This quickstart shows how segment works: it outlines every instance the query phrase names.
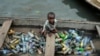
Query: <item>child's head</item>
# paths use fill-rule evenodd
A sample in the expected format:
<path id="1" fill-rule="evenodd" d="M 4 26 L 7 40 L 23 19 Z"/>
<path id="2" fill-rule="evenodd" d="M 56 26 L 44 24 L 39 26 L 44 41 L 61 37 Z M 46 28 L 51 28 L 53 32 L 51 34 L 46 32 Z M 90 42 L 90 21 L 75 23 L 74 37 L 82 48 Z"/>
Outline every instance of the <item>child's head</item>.
<path id="1" fill-rule="evenodd" d="M 54 23 L 55 15 L 55 13 L 53 12 L 49 12 L 47 16 L 48 19 L 50 23 Z"/>

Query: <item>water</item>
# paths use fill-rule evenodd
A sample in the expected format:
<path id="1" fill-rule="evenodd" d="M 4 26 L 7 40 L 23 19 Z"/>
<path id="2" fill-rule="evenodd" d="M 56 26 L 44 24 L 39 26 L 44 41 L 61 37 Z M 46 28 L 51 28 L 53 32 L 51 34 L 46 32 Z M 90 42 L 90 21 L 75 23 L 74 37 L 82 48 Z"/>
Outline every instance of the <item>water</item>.
<path id="1" fill-rule="evenodd" d="M 46 16 L 48 12 L 52 11 L 56 13 L 56 18 L 59 19 L 75 20 L 84 20 L 84 21 L 88 20 L 92 21 L 96 21 L 100 20 L 99 17 L 100 19 L 100 14 L 91 10 L 90 6 L 88 7 L 85 2 L 77 0 L 0 0 L 0 17 L 8 17 L 23 18 L 35 18 L 42 19 L 46 19 Z"/>

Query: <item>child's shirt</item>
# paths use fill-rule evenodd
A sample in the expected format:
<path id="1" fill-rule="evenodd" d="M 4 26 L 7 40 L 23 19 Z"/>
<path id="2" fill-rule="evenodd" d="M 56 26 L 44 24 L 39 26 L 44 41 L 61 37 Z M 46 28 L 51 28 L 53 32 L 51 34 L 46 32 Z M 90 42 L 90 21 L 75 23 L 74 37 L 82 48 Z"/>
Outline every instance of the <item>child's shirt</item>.
<path id="1" fill-rule="evenodd" d="M 48 30 L 54 30 L 56 27 L 57 21 L 58 20 L 54 19 L 54 24 L 53 25 L 48 22 L 50 21 L 46 20 L 44 26 L 43 27 L 43 31 L 41 32 L 44 32 L 46 30 L 50 29 Z M 47 29 L 47 28 L 48 28 L 49 29 Z"/>

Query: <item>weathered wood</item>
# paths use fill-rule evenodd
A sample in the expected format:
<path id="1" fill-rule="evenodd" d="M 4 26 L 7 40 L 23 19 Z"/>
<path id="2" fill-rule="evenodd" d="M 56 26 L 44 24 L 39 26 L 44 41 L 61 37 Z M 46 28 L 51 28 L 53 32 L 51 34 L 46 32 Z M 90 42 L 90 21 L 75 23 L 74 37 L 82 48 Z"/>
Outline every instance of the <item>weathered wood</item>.
<path id="1" fill-rule="evenodd" d="M 74 28 L 88 30 L 96 30 L 95 27 L 96 25 L 100 25 L 100 22 L 96 22 L 84 21 L 80 21 L 66 20 L 58 20 L 57 26 L 58 25 L 57 27 L 60 28 Z M 13 19 L 13 25 L 16 26 L 32 26 L 30 27 L 35 26 L 41 26 L 42 27 L 45 21 L 46 20 L 36 19 Z M 1 19 L 0 22 L 1 25 L 3 23 L 1 22 L 7 19 Z M 22 24 L 22 22 L 23 22 L 23 23 Z"/>
<path id="2" fill-rule="evenodd" d="M 93 6 L 100 10 L 100 0 L 86 0 L 86 2 L 87 2 Z"/>
<path id="3" fill-rule="evenodd" d="M 75 21 L 71 21 L 63 20 L 59 20 L 57 24 L 58 26 L 56 27 L 61 28 L 68 28 L 66 27 L 71 28 L 83 29 L 88 30 L 95 30 L 95 25 L 100 25 L 100 23 L 94 22 L 89 22 L 85 21 L 87 22 Z M 30 20 L 32 19 L 28 20 L 20 20 L 16 19 L 18 20 L 14 20 L 14 25 L 17 26 L 21 25 L 22 26 L 43 26 L 43 25 L 45 21 L 46 20 Z M 22 24 L 22 22 L 23 22 L 23 23 Z"/>
<path id="4" fill-rule="evenodd" d="M 55 52 L 55 35 L 53 33 L 51 37 L 47 35 L 46 38 L 46 47 L 45 50 L 46 48 L 45 52 L 45 56 L 54 56 Z"/>
<path id="5" fill-rule="evenodd" d="M 100 25 L 100 23 L 94 22 L 86 22 L 88 21 L 84 22 L 76 21 L 72 21 L 60 20 L 62 21 L 58 21 L 57 26 L 59 28 L 75 28 L 80 29 L 91 30 L 95 30 L 95 25 Z M 45 21 L 46 20 L 42 21 L 44 20 L 14 20 L 14 25 L 19 26 L 19 25 L 24 26 L 30 26 L 28 25 L 33 26 L 43 26 L 43 25 Z M 22 22 L 23 22 L 23 23 L 22 24 Z"/>
<path id="6" fill-rule="evenodd" d="M 96 28 L 99 36 L 100 38 L 100 26 L 96 25 Z"/>
<path id="7" fill-rule="evenodd" d="M 0 30 L 0 48 L 1 48 L 5 39 L 7 34 L 12 22 L 12 20 L 8 20 L 4 22 Z"/>

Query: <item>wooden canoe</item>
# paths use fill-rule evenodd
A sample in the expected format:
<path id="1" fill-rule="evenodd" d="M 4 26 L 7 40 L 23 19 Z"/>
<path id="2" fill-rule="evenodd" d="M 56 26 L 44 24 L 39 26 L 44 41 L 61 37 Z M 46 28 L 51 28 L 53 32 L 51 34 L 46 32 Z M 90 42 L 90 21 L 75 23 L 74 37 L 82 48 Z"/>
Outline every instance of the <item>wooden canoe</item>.
<path id="1" fill-rule="evenodd" d="M 93 6 L 99 10 L 100 10 L 100 0 L 86 0 L 86 2 Z"/>
<path id="2" fill-rule="evenodd" d="M 66 20 L 58 20 L 58 24 L 57 29 L 60 30 L 67 30 L 69 28 L 81 29 L 82 30 L 89 31 L 90 33 L 95 35 L 96 37 L 96 35 L 100 36 L 100 29 L 99 31 L 100 27 L 99 28 L 100 24 L 99 22 L 82 21 L 78 21 Z M 37 34 L 39 31 L 39 29 L 41 29 L 45 21 L 46 20 L 34 19 L 18 19 L 10 18 L 10 19 L 11 20 L 13 20 L 11 27 L 10 26 L 10 24 L 7 29 L 8 31 L 9 27 L 13 29 L 16 31 L 25 32 L 29 32 L 27 31 L 34 30 Z M 97 50 L 100 50 L 100 47 L 99 49 L 100 45 L 99 43 L 100 43 L 99 39 L 94 39 L 93 41 L 95 46 Z M 9 19 L 9 18 L 4 19 L 5 18 L 1 18 L 0 21 L 0 25 L 2 29 L 2 25 L 4 21 L 5 22 L 7 20 L 9 20 Z M 43 56 L 45 55 L 41 55 L 33 54 L 36 56 Z M 2 38 L 0 38 L 4 41 L 4 37 L 3 40 Z M 60 55 L 56 55 L 54 56 L 58 56 Z M 2 43 L 0 45 L 2 45 L 3 41 Z M 22 56 L 24 55 L 19 55 Z"/>

